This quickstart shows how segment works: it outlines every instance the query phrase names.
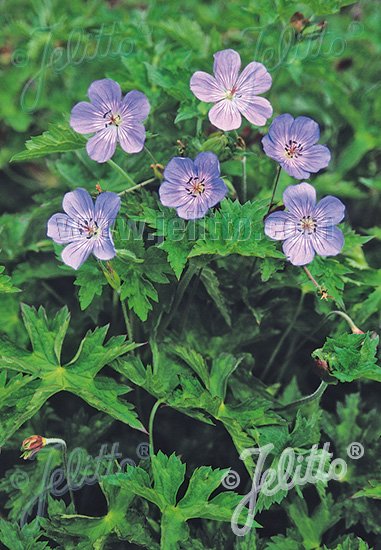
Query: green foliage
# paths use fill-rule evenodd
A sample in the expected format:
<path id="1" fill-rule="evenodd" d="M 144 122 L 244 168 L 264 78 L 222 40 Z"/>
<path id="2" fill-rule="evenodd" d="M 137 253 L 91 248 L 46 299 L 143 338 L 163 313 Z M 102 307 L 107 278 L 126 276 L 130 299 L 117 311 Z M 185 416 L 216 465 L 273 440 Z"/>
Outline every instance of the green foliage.
<path id="1" fill-rule="evenodd" d="M 33 137 L 26 142 L 26 151 L 21 152 L 13 156 L 11 160 L 14 161 L 23 161 L 43 157 L 55 153 L 61 153 L 78 150 L 85 146 L 85 141 L 83 137 L 71 129 L 67 123 L 50 124 L 49 130 L 46 131 L 40 136 Z"/>
<path id="2" fill-rule="evenodd" d="M 185 464 L 174 454 L 167 456 L 160 451 L 157 455 L 152 456 L 152 469 L 153 483 L 145 470 L 139 467 L 133 467 L 129 466 L 126 474 L 118 474 L 109 480 L 123 489 L 127 489 L 158 507 L 162 515 L 161 528 L 161 550 L 167 550 L 180 548 L 180 544 L 186 542 L 189 537 L 188 521 L 194 518 L 204 518 L 219 521 L 230 521 L 232 514 L 242 497 L 234 492 L 223 492 L 213 498 L 210 498 L 212 493 L 219 487 L 228 470 L 221 470 L 203 466 L 195 470 L 190 478 L 186 493 L 182 498 L 178 499 L 177 495 L 185 477 Z"/>
<path id="3" fill-rule="evenodd" d="M 329 494 L 316 508 L 312 515 L 309 514 L 305 500 L 301 498 L 294 499 L 292 503 L 287 506 L 287 511 L 298 532 L 302 540 L 303 548 L 310 550 L 320 546 L 321 542 L 322 536 L 327 530 L 340 520 L 340 507 L 334 504 L 332 497 Z"/>
<path id="4" fill-rule="evenodd" d="M 238 254 L 246 256 L 267 257 L 283 257 L 275 248 L 275 243 L 266 238 L 263 231 L 263 219 L 266 213 L 268 205 L 267 201 L 256 201 L 252 203 L 248 202 L 242 205 L 237 201 L 224 200 L 221 204 L 221 209 L 205 219 L 205 237 L 197 240 L 190 254 L 191 257 L 207 254 L 217 254 L 221 256 L 232 254 Z"/>
<path id="5" fill-rule="evenodd" d="M 1 546 L 11 550 L 61 548 L 82 550 L 135 547 L 175 550 L 314 550 L 365 550 L 376 547 L 381 530 L 379 519 L 380 479 L 379 353 L 377 348 L 381 306 L 380 221 L 381 214 L 379 61 L 381 13 L 377 2 L 340 0 L 250 0 L 246 3 L 190 0 L 180 6 L 175 2 L 83 2 L 26 2 L 6 2 L 0 30 L 1 207 L 0 224 L 0 346 Z M 242 67 L 255 60 L 265 64 L 272 76 L 272 88 L 264 94 L 271 102 L 275 116 L 287 112 L 316 119 L 333 158 L 326 170 L 310 175 L 319 197 L 336 195 L 346 204 L 345 246 L 338 257 L 316 257 L 308 267 L 316 283 L 285 258 L 280 244 L 265 237 L 263 230 L 277 164 L 264 155 L 261 140 L 269 125 L 259 128 L 244 120 L 236 132 L 216 131 L 207 118 L 211 105 L 194 98 L 188 83 L 195 70 L 212 72 L 214 52 L 230 47 L 241 53 Z M 68 120 L 73 105 L 84 100 L 90 83 L 103 77 L 117 80 L 124 93 L 138 89 L 147 95 L 152 109 L 146 123 L 146 150 L 128 155 L 118 146 L 112 163 L 96 163 L 86 155 L 86 138 L 71 130 Z M 77 272 L 61 263 L 61 248 L 46 237 L 46 221 L 61 209 L 64 193 L 82 186 L 95 196 L 97 186 L 121 194 L 122 207 L 112 232 L 117 254 L 109 263 L 90 258 Z M 244 537 L 235 537 L 230 524 L 233 511 L 249 489 L 257 459 L 240 453 L 273 443 L 264 468 L 278 468 L 280 455 L 288 447 L 304 459 L 314 445 L 326 472 L 334 458 L 346 459 L 347 471 L 343 479 L 258 495 L 254 528 Z M 159 202 L 158 192 L 163 170 L 173 156 L 195 157 L 201 150 L 217 153 L 229 195 L 201 220 L 185 221 Z M 46 488 L 46 477 L 62 466 L 62 451 L 49 445 L 28 462 L 18 460 L 20 442 L 32 434 L 65 438 L 69 451 L 80 447 L 85 461 L 78 466 L 78 477 L 95 476 L 96 488 L 85 485 L 75 493 L 76 513 L 67 493 L 57 498 L 48 493 L 46 507 L 35 520 L 36 501 Z M 160 401 L 150 435 L 150 457 L 126 468 L 118 457 L 97 474 L 97 446 L 118 440 L 125 458 L 136 459 L 154 399 Z M 316 359 L 337 384 L 328 386 L 321 398 L 295 402 L 317 390 Z M 283 189 L 297 182 L 282 171 L 273 204 L 281 209 Z M 365 334 L 350 334 L 345 320 L 332 312 L 344 311 Z M 362 443 L 365 455 L 358 461 L 347 457 L 352 442 Z M 235 492 L 225 488 L 229 468 L 241 476 Z M 298 33 L 289 21 L 296 12 L 302 13 L 304 30 Z M 329 441 L 331 456 L 320 447 Z"/>
<path id="6" fill-rule="evenodd" d="M 80 268 L 74 284 L 79 287 L 78 297 L 80 304 L 81 310 L 85 310 L 92 302 L 96 296 L 101 296 L 102 294 L 103 286 L 107 284 L 107 281 L 100 269 L 97 266 L 95 262 L 88 261 Z"/>
<path id="7" fill-rule="evenodd" d="M 39 541 L 43 534 L 39 527 L 37 518 L 32 523 L 24 525 L 21 529 L 17 524 L 8 522 L 1 518 L 0 519 L 0 540 L 4 546 L 4 548 L 11 550 L 46 550 L 52 547 L 45 541 Z"/>
<path id="8" fill-rule="evenodd" d="M 106 326 L 87 333 L 73 359 L 65 365 L 61 365 L 61 350 L 68 327 L 70 318 L 67 308 L 63 308 L 49 321 L 43 308 L 35 309 L 23 304 L 23 318 L 32 346 L 32 352 L 17 346 L 2 336 L 0 342 L 0 357 L 3 367 L 0 403 L 2 414 L 0 443 L 3 444 L 19 427 L 39 410 L 51 396 L 61 391 L 68 391 L 80 397 L 92 406 L 137 429 L 145 431 L 129 402 L 119 400 L 120 396 L 130 391 L 127 386 L 118 385 L 113 379 L 99 375 L 101 369 L 118 357 L 134 349 L 137 344 L 125 342 L 124 336 L 113 337 L 104 345 L 108 327 Z M 7 384 L 7 370 L 11 373 Z M 17 376 L 11 376 L 14 371 Z"/>
<path id="9" fill-rule="evenodd" d="M 376 355 L 379 338 L 370 333 L 364 334 L 343 334 L 333 338 L 328 338 L 323 347 L 313 352 L 312 356 L 328 363 L 329 370 L 332 375 L 342 382 L 351 382 L 360 378 L 381 381 L 381 368 L 376 363 L 377 359 Z"/>
<path id="10" fill-rule="evenodd" d="M 4 274 L 5 267 L 4 266 L 0 266 L 0 293 L 12 293 L 19 292 L 20 290 L 12 284 L 12 281 L 10 277 Z"/>
<path id="11" fill-rule="evenodd" d="M 49 520 L 42 520 L 42 524 L 47 533 L 55 540 L 62 544 L 72 541 L 76 541 L 80 548 L 102 548 L 110 538 L 117 537 L 138 545 L 158 549 L 159 547 L 152 538 L 152 534 L 142 518 L 133 507 L 134 493 L 129 487 L 118 487 L 110 483 L 105 478 L 101 481 L 100 486 L 107 502 L 108 513 L 102 517 L 93 517 L 66 513 L 65 506 L 57 506 L 57 501 L 51 501 L 49 505 Z"/>

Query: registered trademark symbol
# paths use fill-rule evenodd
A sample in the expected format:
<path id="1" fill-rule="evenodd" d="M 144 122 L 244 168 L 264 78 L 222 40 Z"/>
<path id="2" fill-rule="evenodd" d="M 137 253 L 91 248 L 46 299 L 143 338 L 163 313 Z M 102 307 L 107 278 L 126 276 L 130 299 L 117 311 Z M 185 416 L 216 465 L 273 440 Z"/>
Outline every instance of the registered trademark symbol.
<path id="1" fill-rule="evenodd" d="M 354 460 L 356 460 L 362 458 L 365 452 L 364 447 L 361 443 L 357 442 L 353 442 L 347 446 L 347 453 L 348 457 Z"/>
<path id="2" fill-rule="evenodd" d="M 149 444 L 145 442 L 143 442 L 139 444 L 136 449 L 136 453 L 139 459 L 145 459 L 149 458 Z"/>

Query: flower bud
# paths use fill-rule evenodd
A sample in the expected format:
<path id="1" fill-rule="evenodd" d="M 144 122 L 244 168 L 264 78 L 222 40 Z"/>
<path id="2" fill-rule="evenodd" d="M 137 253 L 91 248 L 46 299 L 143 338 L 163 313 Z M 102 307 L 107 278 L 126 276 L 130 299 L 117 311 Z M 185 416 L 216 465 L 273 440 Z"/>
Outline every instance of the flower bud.
<path id="1" fill-rule="evenodd" d="M 319 377 L 325 382 L 329 384 L 337 384 L 337 379 L 330 374 L 330 368 L 328 364 L 325 360 L 318 358 L 314 358 L 316 369 L 317 367 Z"/>
<path id="2" fill-rule="evenodd" d="M 117 291 L 120 289 L 121 282 L 120 278 L 118 274 L 113 268 L 110 263 L 111 262 L 107 262 L 106 267 L 102 266 L 102 270 L 105 277 L 108 283 L 111 287 L 112 288 Z"/>
<path id="3" fill-rule="evenodd" d="M 155 164 L 151 164 L 150 167 L 153 170 L 154 174 L 154 175 L 157 179 L 162 180 L 163 178 L 164 167 L 162 164 L 156 163 Z"/>
<path id="4" fill-rule="evenodd" d="M 20 455 L 24 460 L 32 458 L 35 454 L 39 452 L 42 448 L 46 446 L 47 442 L 46 438 L 39 435 L 34 435 L 25 439 L 22 443 L 20 450 L 24 452 Z"/>
<path id="5" fill-rule="evenodd" d="M 216 133 L 212 134 L 210 138 L 208 139 L 202 144 L 201 151 L 204 152 L 210 151 L 218 155 L 222 153 L 225 149 L 228 143 L 228 139 L 224 133 Z"/>
<path id="6" fill-rule="evenodd" d="M 301 12 L 297 12 L 291 17 L 290 22 L 291 25 L 297 33 L 299 33 L 303 31 L 305 27 L 309 24 L 309 20 L 306 18 L 304 16 Z"/>

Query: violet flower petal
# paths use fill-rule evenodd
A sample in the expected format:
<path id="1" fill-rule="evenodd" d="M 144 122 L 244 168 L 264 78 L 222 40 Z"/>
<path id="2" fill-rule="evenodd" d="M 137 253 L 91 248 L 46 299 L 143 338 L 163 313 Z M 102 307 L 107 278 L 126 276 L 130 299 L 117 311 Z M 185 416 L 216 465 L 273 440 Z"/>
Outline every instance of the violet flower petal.
<path id="1" fill-rule="evenodd" d="M 122 96 L 121 89 L 118 83 L 110 79 L 101 79 L 93 82 L 88 89 L 88 96 L 96 108 L 103 114 L 111 110 L 115 112 L 119 110 L 121 100 Z"/>
<path id="2" fill-rule="evenodd" d="M 177 211 L 178 216 L 184 219 L 189 220 L 198 219 L 204 217 L 207 212 L 209 208 L 208 202 L 203 198 L 199 199 L 199 197 L 194 197 L 196 198 L 191 197 L 191 198 L 188 202 L 181 206 L 177 207 L 176 211 Z"/>
<path id="3" fill-rule="evenodd" d="M 165 180 L 160 186 L 159 191 L 160 202 L 165 206 L 170 207 L 178 207 L 183 205 L 189 202 L 189 196 L 184 191 L 184 185 L 180 183 L 175 184 Z"/>
<path id="4" fill-rule="evenodd" d="M 194 166 L 200 179 L 205 179 L 203 180 L 208 181 L 215 178 L 219 178 L 220 174 L 220 164 L 217 155 L 211 152 L 202 152 L 197 155 L 194 161 Z"/>
<path id="5" fill-rule="evenodd" d="M 262 126 L 266 124 L 268 118 L 272 117 L 273 110 L 270 102 L 266 98 L 255 96 L 247 100 L 245 96 L 234 101 L 241 113 L 248 121 L 257 126 Z"/>
<path id="6" fill-rule="evenodd" d="M 218 178 L 214 180 L 212 186 L 206 186 L 204 195 L 207 200 L 208 208 L 210 208 L 214 206 L 220 202 L 225 198 L 228 193 L 228 189 L 225 183 L 222 178 Z"/>
<path id="7" fill-rule="evenodd" d="M 272 84 L 272 80 L 271 76 L 263 64 L 258 62 L 250 62 L 244 69 L 238 78 L 236 83 L 236 87 L 242 97 L 243 95 L 247 99 L 251 99 L 253 95 L 257 95 L 265 92 L 269 90 Z"/>
<path id="8" fill-rule="evenodd" d="M 110 232 L 108 231 L 109 235 L 102 235 L 99 239 L 94 240 L 94 244 L 92 252 L 98 259 L 103 260 L 110 260 L 115 257 L 116 253 L 115 247 Z"/>
<path id="9" fill-rule="evenodd" d="M 322 145 L 314 145 L 308 148 L 303 151 L 303 156 L 298 159 L 301 168 L 312 173 L 315 173 L 328 166 L 331 158 L 331 154 L 329 150 L 326 146 Z"/>
<path id="10" fill-rule="evenodd" d="M 83 221 L 88 221 L 94 218 L 94 205 L 92 200 L 87 190 L 82 188 L 78 188 L 71 192 L 66 193 L 63 199 L 62 205 L 64 210 L 68 215 L 68 216 L 74 220 Z"/>
<path id="11" fill-rule="evenodd" d="M 299 116 L 294 120 L 290 129 L 290 138 L 303 143 L 304 147 L 309 147 L 315 144 L 319 140 L 320 136 L 320 131 L 318 123 L 312 119 L 308 117 L 303 116 Z"/>
<path id="12" fill-rule="evenodd" d="M 265 220 L 265 226 L 264 230 L 266 235 L 275 240 L 284 240 L 295 235 L 296 234 L 297 220 L 292 217 L 289 213 L 281 211 L 277 211 L 270 214 Z"/>
<path id="13" fill-rule="evenodd" d="M 124 125 L 125 121 L 129 121 L 133 119 L 140 122 L 146 119 L 150 111 L 150 105 L 148 100 L 144 93 L 134 90 L 126 94 L 121 104 L 120 113 L 122 120 L 122 125 Z"/>
<path id="14" fill-rule="evenodd" d="M 100 111 L 90 103 L 86 102 L 80 102 L 74 106 L 71 112 L 70 125 L 75 131 L 81 134 L 85 134 L 97 132 L 105 127 L 105 121 L 103 117 L 103 113 Z"/>
<path id="15" fill-rule="evenodd" d="M 277 144 L 281 146 L 283 152 L 284 150 L 284 145 L 291 137 L 290 131 L 293 123 L 294 119 L 290 114 L 286 113 L 278 116 L 274 119 L 269 128 L 268 135 L 272 142 Z"/>
<path id="16" fill-rule="evenodd" d="M 232 89 L 236 83 L 241 65 L 241 59 L 239 53 L 231 49 L 225 49 L 214 54 L 214 74 L 217 82 L 223 86 L 227 91 Z"/>
<path id="17" fill-rule="evenodd" d="M 94 216 L 98 226 L 103 227 L 107 227 L 111 225 L 115 220 L 119 211 L 121 203 L 121 199 L 116 193 L 110 192 L 103 192 L 98 195 L 95 203 Z"/>
<path id="18" fill-rule="evenodd" d="M 288 211 L 292 213 L 295 217 L 300 218 L 311 215 L 316 203 L 316 192 L 314 187 L 306 182 L 303 182 L 299 184 L 288 186 L 283 193 L 283 202 Z"/>
<path id="19" fill-rule="evenodd" d="M 86 145 L 86 149 L 90 158 L 100 163 L 107 162 L 113 155 L 115 151 L 117 142 L 118 131 L 117 126 L 111 125 L 98 132 L 91 138 L 88 141 Z"/>
<path id="20" fill-rule="evenodd" d="M 123 150 L 129 153 L 137 153 L 141 151 L 144 147 L 146 136 L 145 128 L 143 124 L 139 122 L 134 121 L 133 123 L 128 125 L 122 124 L 118 129 L 118 134 L 119 142 Z"/>
<path id="21" fill-rule="evenodd" d="M 339 223 L 343 220 L 345 213 L 345 205 L 337 198 L 333 196 L 327 196 L 320 200 L 313 211 L 313 216 L 317 221 L 320 226 L 328 226 L 335 225 Z"/>
<path id="22" fill-rule="evenodd" d="M 344 236 L 341 230 L 336 227 L 332 226 L 328 227 L 320 227 L 318 226 L 316 231 L 311 237 L 311 241 L 316 253 L 322 256 L 334 256 L 340 253 L 344 245 Z"/>
<path id="23" fill-rule="evenodd" d="M 71 267 L 76 270 L 85 262 L 93 250 L 94 242 L 92 239 L 86 239 L 85 237 L 76 240 L 67 245 L 64 249 L 61 254 L 62 259 L 65 264 Z"/>
<path id="24" fill-rule="evenodd" d="M 47 236 L 53 239 L 56 243 L 61 244 L 66 244 L 70 242 L 79 237 L 80 237 L 80 233 L 78 223 L 76 222 L 66 214 L 62 213 L 57 213 L 50 217 L 47 223 Z"/>
<path id="25" fill-rule="evenodd" d="M 298 233 L 294 236 L 286 239 L 283 244 L 283 251 L 287 258 L 293 265 L 300 266 L 308 264 L 313 260 L 315 253 L 311 240 L 302 233 Z"/>
<path id="26" fill-rule="evenodd" d="M 176 185 L 185 184 L 195 175 L 194 163 L 191 159 L 187 158 L 179 157 L 173 157 L 169 162 L 166 167 L 164 171 L 164 180 L 165 180 Z"/>
<path id="27" fill-rule="evenodd" d="M 214 103 L 222 99 L 226 96 L 226 92 L 222 84 L 217 82 L 215 78 L 207 73 L 202 71 L 197 71 L 192 75 L 190 82 L 190 87 L 194 95 L 200 100 L 206 102 L 212 102 Z"/>
<path id="28" fill-rule="evenodd" d="M 232 100 L 228 99 L 224 99 L 215 104 L 209 112 L 209 119 L 212 124 L 218 128 L 224 131 L 228 131 L 238 129 L 241 125 L 242 120 L 241 115 L 236 104 Z"/>
<path id="29" fill-rule="evenodd" d="M 300 165 L 297 160 L 293 159 L 284 159 L 278 162 L 281 166 L 288 174 L 296 179 L 304 179 L 309 178 L 310 172 L 304 169 Z"/>

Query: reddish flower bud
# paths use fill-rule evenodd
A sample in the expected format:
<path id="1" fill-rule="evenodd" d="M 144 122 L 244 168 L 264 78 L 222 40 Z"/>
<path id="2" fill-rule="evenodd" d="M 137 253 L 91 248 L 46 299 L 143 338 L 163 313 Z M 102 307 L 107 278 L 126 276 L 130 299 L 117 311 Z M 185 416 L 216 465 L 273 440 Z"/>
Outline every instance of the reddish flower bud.
<path id="1" fill-rule="evenodd" d="M 290 22 L 291 25 L 297 33 L 299 33 L 304 30 L 305 26 L 309 24 L 309 20 L 306 18 L 304 16 L 301 12 L 297 12 L 291 17 Z"/>
<path id="2" fill-rule="evenodd" d="M 315 365 L 317 368 L 319 377 L 324 381 L 329 384 L 330 383 L 335 384 L 337 383 L 337 379 L 330 374 L 330 368 L 328 364 L 325 360 L 319 358 L 315 358 Z"/>
<path id="3" fill-rule="evenodd" d="M 44 447 L 46 446 L 47 442 L 46 438 L 39 435 L 34 435 L 25 439 L 22 443 L 20 450 L 23 451 L 21 458 L 27 459 L 31 458 Z"/>

